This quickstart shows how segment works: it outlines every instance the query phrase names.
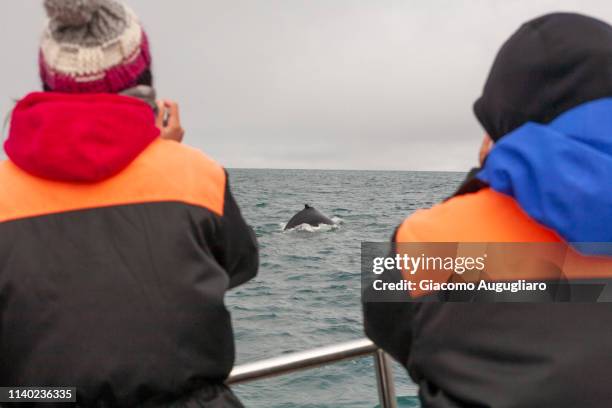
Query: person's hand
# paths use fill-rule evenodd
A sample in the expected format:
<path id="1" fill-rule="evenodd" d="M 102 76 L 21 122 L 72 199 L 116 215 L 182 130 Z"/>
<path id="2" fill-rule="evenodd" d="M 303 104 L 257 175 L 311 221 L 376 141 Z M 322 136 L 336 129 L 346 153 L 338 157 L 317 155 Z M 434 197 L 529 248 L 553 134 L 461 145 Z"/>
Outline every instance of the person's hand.
<path id="1" fill-rule="evenodd" d="M 494 144 L 493 140 L 487 135 L 484 136 L 479 152 L 479 162 L 481 166 L 483 165 L 485 160 L 488 155 Z"/>
<path id="2" fill-rule="evenodd" d="M 161 131 L 160 138 L 167 140 L 172 140 L 181 143 L 183 139 L 185 132 L 181 125 L 180 120 L 179 107 L 177 103 L 169 100 L 158 100 L 157 103 L 159 111 L 156 121 L 156 125 Z"/>

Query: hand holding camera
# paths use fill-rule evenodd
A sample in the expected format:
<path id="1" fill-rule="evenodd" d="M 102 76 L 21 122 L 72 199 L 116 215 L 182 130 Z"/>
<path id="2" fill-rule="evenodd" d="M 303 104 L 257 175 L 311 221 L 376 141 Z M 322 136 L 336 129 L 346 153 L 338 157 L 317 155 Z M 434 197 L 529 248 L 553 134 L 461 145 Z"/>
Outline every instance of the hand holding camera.
<path id="1" fill-rule="evenodd" d="M 168 100 L 157 100 L 158 112 L 156 120 L 156 125 L 161 131 L 160 138 L 167 140 L 172 140 L 181 143 L 184 137 L 185 132 L 181 125 L 180 119 L 179 108 L 178 104 L 176 102 Z"/>

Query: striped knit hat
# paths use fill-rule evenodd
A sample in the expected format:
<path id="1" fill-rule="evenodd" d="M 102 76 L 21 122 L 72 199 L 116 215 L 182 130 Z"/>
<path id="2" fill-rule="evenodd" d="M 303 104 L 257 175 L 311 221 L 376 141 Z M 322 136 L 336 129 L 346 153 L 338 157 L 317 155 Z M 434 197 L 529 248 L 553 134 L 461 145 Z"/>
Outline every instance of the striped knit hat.
<path id="1" fill-rule="evenodd" d="M 40 75 L 46 90 L 70 93 L 116 93 L 136 85 L 142 75 L 150 72 L 151 57 L 146 35 L 134 13 L 126 6 L 117 0 L 45 0 L 44 4 L 49 18 L 41 43 L 40 56 Z"/>

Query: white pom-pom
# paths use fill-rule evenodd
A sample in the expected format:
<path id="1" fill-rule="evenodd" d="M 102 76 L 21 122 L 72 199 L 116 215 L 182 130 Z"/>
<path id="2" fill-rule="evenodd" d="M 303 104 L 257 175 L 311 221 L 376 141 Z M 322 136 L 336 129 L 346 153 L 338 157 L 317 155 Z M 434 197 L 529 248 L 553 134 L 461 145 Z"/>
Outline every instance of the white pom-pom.
<path id="1" fill-rule="evenodd" d="M 62 26 L 73 27 L 77 27 L 84 26 L 92 20 L 93 16 L 100 6 L 102 2 L 99 0 L 45 0 L 44 5 L 50 19 L 55 21 Z"/>

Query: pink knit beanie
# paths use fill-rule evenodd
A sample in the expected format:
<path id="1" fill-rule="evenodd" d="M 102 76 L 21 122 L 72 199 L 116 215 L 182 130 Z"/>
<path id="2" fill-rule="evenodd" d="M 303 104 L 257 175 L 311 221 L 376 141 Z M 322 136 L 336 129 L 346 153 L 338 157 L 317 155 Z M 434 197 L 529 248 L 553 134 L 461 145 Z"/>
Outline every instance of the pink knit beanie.
<path id="1" fill-rule="evenodd" d="M 125 5 L 117 0 L 45 0 L 44 3 L 49 19 L 42 38 L 40 50 L 40 75 L 46 90 L 69 93 L 116 93 L 136 85 L 142 75 L 150 72 L 151 58 L 147 37 L 135 14 Z"/>

